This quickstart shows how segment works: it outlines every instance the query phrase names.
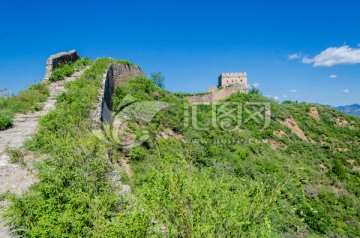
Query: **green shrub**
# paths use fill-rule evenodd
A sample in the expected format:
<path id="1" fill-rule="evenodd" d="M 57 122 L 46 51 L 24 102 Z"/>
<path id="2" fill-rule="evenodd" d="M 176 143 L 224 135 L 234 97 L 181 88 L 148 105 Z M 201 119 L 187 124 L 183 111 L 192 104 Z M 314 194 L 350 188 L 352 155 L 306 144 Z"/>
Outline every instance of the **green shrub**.
<path id="1" fill-rule="evenodd" d="M 332 170 L 334 173 L 335 174 L 340 178 L 338 179 L 342 179 L 341 180 L 346 178 L 346 172 L 343 165 L 339 159 L 336 159 L 334 162 Z"/>
<path id="2" fill-rule="evenodd" d="M 12 126 L 12 116 L 13 118 L 12 114 L 3 112 L 0 115 L 0 130 L 4 130 Z"/>
<path id="3" fill-rule="evenodd" d="M 143 147 L 136 147 L 132 149 L 129 154 L 129 158 L 132 160 L 134 160 L 138 161 L 143 160 L 147 152 Z"/>
<path id="4" fill-rule="evenodd" d="M 114 63 L 119 64 L 121 64 L 129 66 L 133 66 L 135 65 L 131 62 L 127 60 L 118 60 Z"/>

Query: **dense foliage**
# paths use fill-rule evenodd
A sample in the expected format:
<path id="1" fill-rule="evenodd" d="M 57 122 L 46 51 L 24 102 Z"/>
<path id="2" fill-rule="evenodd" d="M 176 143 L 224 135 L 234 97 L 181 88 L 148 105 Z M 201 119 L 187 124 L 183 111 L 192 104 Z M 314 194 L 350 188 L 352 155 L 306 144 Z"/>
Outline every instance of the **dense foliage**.
<path id="1" fill-rule="evenodd" d="M 248 94 L 234 94 L 226 102 L 244 106 L 250 102 L 267 103 L 271 104 L 271 122 L 267 128 L 263 129 L 262 124 L 252 120 L 245 122 L 248 116 L 245 109 L 243 116 L 244 121 L 240 130 L 230 131 L 219 130 L 211 126 L 211 106 L 197 106 L 197 122 L 200 128 L 208 128 L 208 130 L 195 130 L 192 126 L 184 127 L 184 113 L 185 101 L 171 93 L 162 90 L 145 78 L 137 78 L 118 88 L 114 95 L 115 106 L 120 105 L 121 99 L 130 94 L 141 101 L 156 100 L 171 103 L 172 107 L 158 114 L 149 125 L 132 126 L 135 134 L 139 137 L 142 130 L 149 131 L 153 139 L 129 151 L 122 151 L 123 156 L 128 156 L 135 175 L 128 181 L 132 186 L 134 195 L 143 202 L 148 211 L 154 212 L 153 218 L 162 220 L 158 223 L 172 230 L 172 236 L 218 236 L 230 237 L 237 236 L 297 236 L 343 236 L 356 237 L 360 235 L 360 176 L 356 169 L 359 164 L 360 120 L 324 106 L 290 102 L 282 105 L 260 95 L 259 90 L 253 90 Z M 308 140 L 302 140 L 279 122 L 292 117 L 304 132 Z M 184 139 L 159 139 L 159 132 L 168 130 L 182 136 Z M 321 119 L 317 119 L 310 115 L 310 107 L 317 107 Z M 261 193 L 255 195 L 250 190 L 255 187 Z M 348 121 L 346 125 L 338 125 L 338 120 Z M 243 202 L 242 207 L 233 203 L 239 202 L 237 198 Z M 269 203 L 265 200 L 256 200 L 260 197 L 270 199 Z M 207 219 L 217 213 L 216 220 Z M 252 212 L 258 215 L 257 219 L 251 216 Z M 281 136 L 275 134 L 280 131 L 285 133 Z M 215 208 L 205 204 L 217 204 Z M 197 201 L 197 195 L 203 199 Z M 201 208 L 199 214 L 195 208 Z M 223 227 L 215 227 L 219 223 Z M 152 96 L 157 92 L 157 97 Z"/>
<path id="2" fill-rule="evenodd" d="M 162 89 L 145 77 L 138 77 L 116 88 L 113 96 L 114 110 L 123 104 L 123 99 L 131 95 L 139 101 L 154 101 L 171 103 L 170 107 L 157 113 L 151 122 L 147 123 L 138 118 L 127 123 L 127 138 L 141 138 L 144 132 L 151 137 L 140 146 L 132 148 L 122 148 L 114 144 L 104 144 L 91 133 L 92 126 L 88 123 L 89 111 L 97 97 L 97 92 L 101 84 L 101 76 L 111 59 L 98 59 L 80 79 L 67 84 L 68 91 L 59 97 L 56 109 L 41 119 L 39 133 L 27 144 L 28 148 L 46 154 L 47 158 L 37 164 L 39 180 L 28 193 L 20 197 L 15 197 L 7 215 L 19 234 L 30 237 L 238 237 L 360 237 L 360 176 L 356 169 L 359 165 L 360 120 L 323 106 L 298 103 L 279 104 L 260 95 L 258 91 L 253 91 L 248 94 L 233 94 L 226 102 L 245 107 L 250 102 L 269 103 L 271 108 L 271 122 L 267 128 L 255 120 L 244 121 L 240 129 L 229 131 L 211 127 L 212 105 L 197 106 L 197 126 L 207 130 L 196 130 L 186 116 L 190 107 L 185 99 Z M 131 185 L 132 192 L 128 194 L 119 192 L 119 188 L 113 185 L 112 170 L 118 168 L 118 162 L 122 159 L 129 160 L 133 176 L 127 176 L 121 167 L 122 182 Z M 292 117 L 304 132 L 308 140 L 301 139 L 280 122 Z M 317 119 L 308 113 L 314 105 L 317 109 L 321 118 Z M 249 110 L 243 110 L 243 120 L 249 117 Z M 105 154 L 110 151 L 109 155 L 111 163 Z M 340 117 L 343 123 L 339 125 Z"/>

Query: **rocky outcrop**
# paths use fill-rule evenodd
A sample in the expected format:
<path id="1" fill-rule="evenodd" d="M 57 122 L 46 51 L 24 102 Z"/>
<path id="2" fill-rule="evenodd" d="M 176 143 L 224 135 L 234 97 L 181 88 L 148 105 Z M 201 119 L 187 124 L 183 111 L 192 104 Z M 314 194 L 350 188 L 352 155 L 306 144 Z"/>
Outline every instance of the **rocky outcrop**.
<path id="1" fill-rule="evenodd" d="M 74 62 L 80 58 L 76 51 L 74 50 L 72 50 L 68 52 L 63 52 L 56 54 L 52 55 L 47 59 L 46 66 L 46 72 L 45 76 L 43 80 L 46 81 L 48 81 L 51 74 L 53 70 L 54 70 L 61 64 L 67 63 L 70 62 Z"/>
<path id="2" fill-rule="evenodd" d="M 126 64 L 111 64 L 107 72 L 105 82 L 103 97 L 101 109 L 101 118 L 100 118 L 102 122 L 107 123 L 111 122 L 112 118 L 112 102 L 111 98 L 113 94 L 116 87 L 121 84 L 135 77 L 140 76 L 144 76 L 144 74 L 141 70 L 139 66 L 132 65 Z"/>

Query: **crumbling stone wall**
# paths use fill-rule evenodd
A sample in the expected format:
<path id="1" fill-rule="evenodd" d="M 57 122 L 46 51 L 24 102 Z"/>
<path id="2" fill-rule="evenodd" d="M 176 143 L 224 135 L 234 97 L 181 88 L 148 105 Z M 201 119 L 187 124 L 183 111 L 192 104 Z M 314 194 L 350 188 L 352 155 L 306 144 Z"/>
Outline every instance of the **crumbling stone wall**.
<path id="1" fill-rule="evenodd" d="M 51 74 L 53 70 L 54 70 L 60 65 L 58 64 L 62 64 L 70 62 L 74 62 L 80 58 L 76 51 L 74 50 L 72 50 L 68 52 L 63 52 L 56 54 L 52 55 L 47 59 L 46 66 L 46 73 L 44 79 L 44 81 L 48 81 Z"/>
<path id="2" fill-rule="evenodd" d="M 145 76 L 139 66 L 123 64 L 111 64 L 107 72 L 106 77 L 104 91 L 104 96 L 102 101 L 101 118 L 102 123 L 110 123 L 112 119 L 112 101 L 111 99 L 113 94 L 116 87 L 129 80 L 132 78 L 139 76 Z"/>
<path id="3" fill-rule="evenodd" d="M 191 96 L 187 97 L 187 98 L 191 104 L 209 104 L 219 102 L 219 101 L 227 98 L 231 95 L 238 92 L 243 93 L 247 93 L 247 88 L 240 84 L 236 84 L 234 85 L 228 86 L 213 92 L 210 94 Z"/>
<path id="4" fill-rule="evenodd" d="M 208 93 L 212 93 L 218 90 L 218 87 L 217 86 L 213 86 L 213 87 L 207 89 L 206 92 Z"/>

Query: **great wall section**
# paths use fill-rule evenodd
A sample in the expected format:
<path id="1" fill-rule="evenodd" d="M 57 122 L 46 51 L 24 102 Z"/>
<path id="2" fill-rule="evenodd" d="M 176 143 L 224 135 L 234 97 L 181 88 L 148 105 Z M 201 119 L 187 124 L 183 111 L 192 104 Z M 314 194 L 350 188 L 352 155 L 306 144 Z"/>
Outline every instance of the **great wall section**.
<path id="1" fill-rule="evenodd" d="M 37 159 L 32 153 L 27 154 L 27 164 L 25 167 L 18 164 L 10 163 L 10 158 L 6 153 L 6 148 L 11 148 L 18 149 L 22 147 L 24 142 L 37 132 L 39 118 L 55 108 L 56 100 L 57 96 L 65 92 L 64 83 L 75 80 L 81 76 L 87 69 L 86 67 L 61 81 L 50 83 L 49 78 L 53 70 L 62 64 L 69 62 L 74 62 L 80 58 L 76 51 L 72 51 L 59 53 L 49 57 L 46 62 L 46 73 L 43 82 L 48 84 L 50 91 L 50 96 L 44 104 L 42 110 L 25 114 L 19 114 L 14 117 L 14 125 L 10 128 L 0 132 L 0 176 L 1 180 L 0 187 L 0 195 L 9 191 L 16 194 L 23 194 L 36 180 L 36 176 L 34 168 L 30 164 Z M 91 111 L 90 117 L 92 121 L 99 124 L 104 123 L 110 123 L 112 120 L 112 103 L 111 98 L 117 86 L 136 76 L 145 76 L 139 66 L 126 63 L 112 63 L 103 74 L 103 79 L 102 86 L 99 90 L 95 109 Z M 220 88 L 214 86 L 208 94 L 191 96 L 187 97 L 191 104 L 208 104 L 217 102 L 228 97 L 232 94 L 238 92 L 246 93 L 247 85 L 243 84 L 233 84 L 229 83 L 222 85 L 219 83 Z M 132 190 L 129 186 L 121 184 L 121 177 L 115 168 L 112 175 L 113 179 L 118 184 L 122 186 L 120 193 L 125 193 Z M 0 237 L 13 237 L 9 228 L 5 226 L 6 223 L 1 216 L 0 210 Z M 5 201 L 0 201 L 0 208 L 9 204 Z"/>
<path id="2" fill-rule="evenodd" d="M 139 66 L 132 65 L 126 64 L 118 64 L 114 63 L 109 66 L 107 71 L 104 75 L 103 83 L 103 87 L 99 93 L 100 97 L 98 101 L 99 101 L 97 108 L 94 113 L 94 119 L 96 120 L 100 117 L 100 121 L 106 123 L 111 122 L 112 118 L 112 103 L 111 98 L 113 94 L 116 87 L 117 86 L 130 79 L 137 76 L 144 76 L 144 74 L 141 70 Z"/>
<path id="3" fill-rule="evenodd" d="M 9 191 L 16 194 L 21 194 L 27 191 L 31 184 L 35 182 L 36 180 L 35 172 L 31 164 L 36 159 L 33 154 L 29 153 L 25 155 L 26 166 L 24 166 L 10 162 L 10 158 L 6 152 L 7 148 L 16 149 L 21 148 L 24 142 L 37 132 L 38 122 L 40 117 L 46 114 L 55 108 L 56 100 L 57 96 L 65 92 L 64 83 L 75 80 L 82 75 L 86 69 L 76 72 L 72 76 L 64 78 L 64 80 L 51 83 L 48 84 L 50 94 L 47 100 L 44 104 L 42 110 L 28 113 L 26 114 L 17 114 L 14 119 L 12 128 L 0 131 L 0 177 L 1 181 L 0 186 L 0 195 Z M 60 63 L 64 63 L 76 61 L 79 57 L 74 49 L 69 52 L 65 52 L 50 56 L 47 61 L 46 72 L 43 82 L 47 82 L 52 72 Z M 0 238 L 12 237 L 9 228 L 5 226 L 6 221 L 0 216 Z M 7 201 L 1 201 L 0 206 L 2 207 L 7 205 Z"/>
<path id="4" fill-rule="evenodd" d="M 72 50 L 68 52 L 62 52 L 52 55 L 47 59 L 46 64 L 46 70 L 45 75 L 43 81 L 48 81 L 53 70 L 54 70 L 60 65 L 69 62 L 74 62 L 78 59 L 80 58 L 76 51 L 74 50 Z"/>
<path id="5" fill-rule="evenodd" d="M 17 114 L 14 119 L 14 123 L 12 127 L 6 130 L 0 131 L 0 176 L 1 180 L 0 187 L 0 195 L 9 192 L 17 194 L 23 194 L 36 180 L 36 176 L 35 171 L 31 164 L 36 160 L 35 156 L 29 153 L 24 156 L 27 163 L 25 166 L 10 162 L 10 158 L 6 153 L 7 148 L 16 149 L 20 149 L 25 141 L 33 136 L 37 132 L 39 118 L 55 108 L 56 98 L 65 91 L 64 84 L 71 81 L 75 80 L 81 76 L 87 69 L 86 67 L 61 81 L 50 83 L 49 78 L 52 72 L 61 64 L 69 62 L 73 62 L 80 58 L 75 50 L 72 51 L 59 53 L 49 57 L 46 62 L 46 73 L 43 82 L 48 84 L 50 94 L 47 100 L 44 104 L 42 110 L 25 114 Z M 140 76 L 144 76 L 144 74 L 138 66 L 126 64 L 111 64 L 103 75 L 103 82 L 102 86 L 99 90 L 99 98 L 94 110 L 91 113 L 91 119 L 95 122 L 103 122 L 107 123 L 111 122 L 111 110 L 112 106 L 111 97 L 116 86 L 133 77 Z M 11 233 L 10 228 L 5 226 L 6 222 L 1 216 L 0 210 L 0 238 L 13 237 Z M 119 173 L 114 170 L 112 175 L 114 180 L 121 185 L 121 177 Z M 119 193 L 124 193 L 130 191 L 130 187 L 126 185 L 122 185 L 123 189 Z M 0 201 L 0 207 L 4 207 L 8 205 L 8 201 Z"/>

